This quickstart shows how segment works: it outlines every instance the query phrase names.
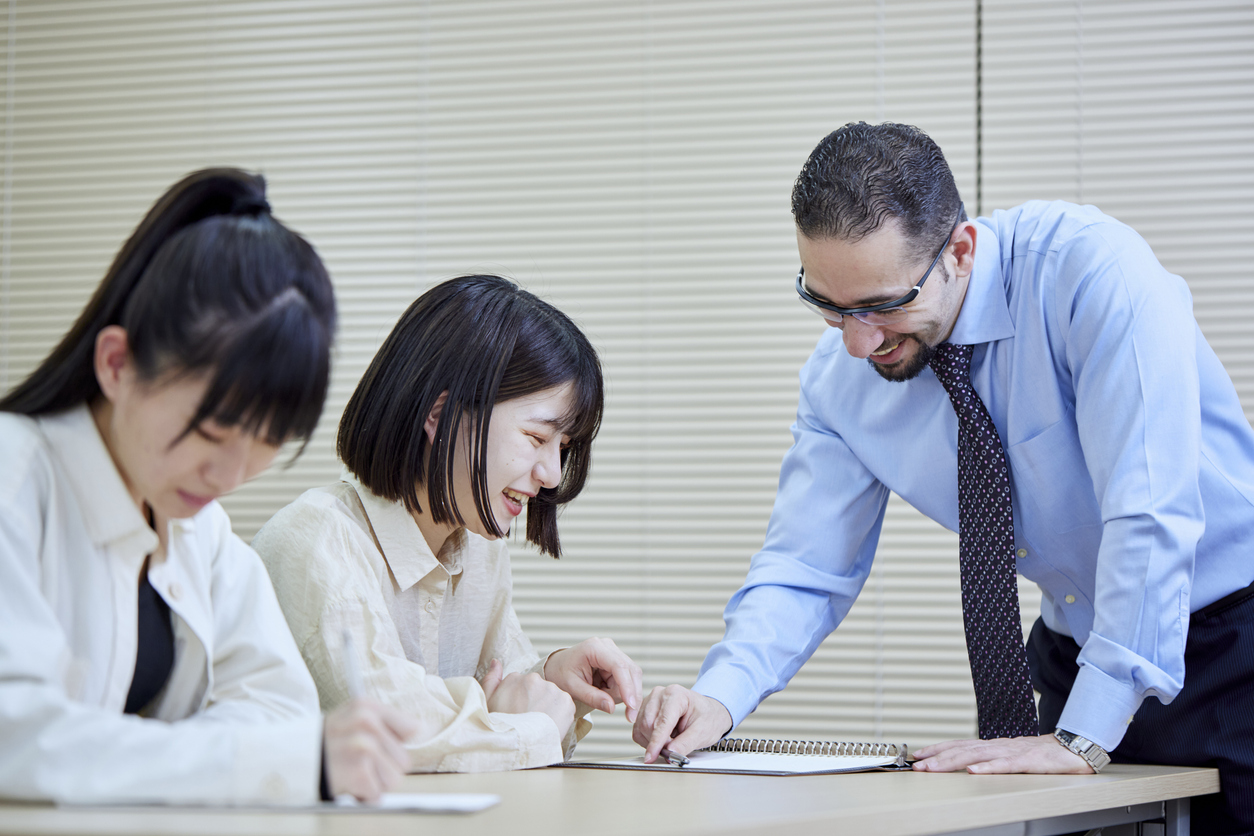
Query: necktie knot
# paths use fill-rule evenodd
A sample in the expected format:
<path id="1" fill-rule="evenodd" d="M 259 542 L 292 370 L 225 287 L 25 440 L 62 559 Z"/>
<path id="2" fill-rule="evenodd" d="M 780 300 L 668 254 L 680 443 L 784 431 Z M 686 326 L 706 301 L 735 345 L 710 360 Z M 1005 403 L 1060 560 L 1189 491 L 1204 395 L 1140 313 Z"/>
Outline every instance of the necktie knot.
<path id="1" fill-rule="evenodd" d="M 970 388 L 971 363 L 973 355 L 973 346 L 954 344 L 946 342 L 937 347 L 930 362 L 932 368 L 937 377 L 952 397 L 955 388 Z"/>

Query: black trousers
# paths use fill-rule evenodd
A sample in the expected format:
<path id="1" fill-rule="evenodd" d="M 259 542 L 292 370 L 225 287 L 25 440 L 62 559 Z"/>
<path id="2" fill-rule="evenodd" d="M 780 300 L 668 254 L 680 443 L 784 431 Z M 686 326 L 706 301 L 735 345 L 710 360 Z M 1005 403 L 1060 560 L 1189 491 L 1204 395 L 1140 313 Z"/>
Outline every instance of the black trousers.
<path id="1" fill-rule="evenodd" d="M 1216 767 L 1220 770 L 1221 792 L 1193 799 L 1191 807 L 1191 831 L 1199 836 L 1226 836 L 1230 834 L 1254 834 L 1254 585 L 1216 602 L 1191 616 L 1185 655 L 1186 676 L 1183 689 L 1168 706 L 1151 696 L 1143 702 L 1120 745 L 1111 754 L 1113 762 Z M 1072 638 L 1049 630 L 1039 618 L 1033 627 L 1026 647 L 1034 686 L 1040 693 L 1040 727 L 1043 734 L 1054 730 L 1078 672 L 1077 658 L 1080 648 Z"/>

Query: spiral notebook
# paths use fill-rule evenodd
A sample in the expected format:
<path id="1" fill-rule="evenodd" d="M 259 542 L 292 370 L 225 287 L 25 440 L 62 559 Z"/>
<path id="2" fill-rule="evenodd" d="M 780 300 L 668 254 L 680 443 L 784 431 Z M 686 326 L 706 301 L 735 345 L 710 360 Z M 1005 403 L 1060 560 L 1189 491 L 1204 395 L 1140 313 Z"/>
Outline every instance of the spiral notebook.
<path id="1" fill-rule="evenodd" d="M 642 756 L 624 759 L 566 762 L 556 766 L 583 768 L 617 769 L 786 776 L 871 771 L 910 770 L 908 747 L 903 744 L 834 742 L 737 738 L 727 738 L 710 747 L 690 753 L 688 765 L 679 766 L 661 760 L 652 764 L 645 764 Z"/>

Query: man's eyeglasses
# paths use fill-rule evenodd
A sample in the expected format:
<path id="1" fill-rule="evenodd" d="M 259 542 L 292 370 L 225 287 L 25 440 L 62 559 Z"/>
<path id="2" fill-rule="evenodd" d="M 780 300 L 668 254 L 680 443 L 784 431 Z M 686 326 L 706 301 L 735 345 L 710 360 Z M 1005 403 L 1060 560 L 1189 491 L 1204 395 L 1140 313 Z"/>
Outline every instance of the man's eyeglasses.
<path id="1" fill-rule="evenodd" d="M 813 311 L 838 327 L 842 326 L 844 316 L 851 316 L 865 324 L 890 326 L 903 320 L 909 312 L 903 307 L 914 300 L 952 240 L 952 235 L 961 221 L 965 207 L 960 203 L 959 211 L 950 233 L 923 275 L 907 293 L 898 299 L 875 305 L 848 308 L 838 306 L 813 296 L 806 289 L 804 283 L 804 266 L 796 276 L 796 290 L 802 303 Z"/>

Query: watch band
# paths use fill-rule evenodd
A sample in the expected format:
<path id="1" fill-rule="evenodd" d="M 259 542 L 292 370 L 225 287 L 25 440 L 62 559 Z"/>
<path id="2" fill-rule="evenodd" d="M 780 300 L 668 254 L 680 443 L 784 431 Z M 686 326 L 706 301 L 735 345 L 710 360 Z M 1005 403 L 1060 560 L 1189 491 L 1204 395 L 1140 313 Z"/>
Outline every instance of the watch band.
<path id="1" fill-rule="evenodd" d="M 1102 769 L 1111 762 L 1110 755 L 1100 746 L 1085 738 L 1061 729 L 1056 729 L 1052 734 L 1065 748 L 1084 759 L 1095 773 L 1100 773 Z"/>

